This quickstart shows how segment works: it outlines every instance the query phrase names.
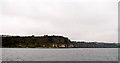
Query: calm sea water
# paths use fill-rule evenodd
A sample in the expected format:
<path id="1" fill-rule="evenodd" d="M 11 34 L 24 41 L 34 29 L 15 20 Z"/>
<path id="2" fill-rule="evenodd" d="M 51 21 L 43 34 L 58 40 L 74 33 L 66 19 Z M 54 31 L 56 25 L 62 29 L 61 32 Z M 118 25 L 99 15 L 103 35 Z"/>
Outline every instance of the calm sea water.
<path id="1" fill-rule="evenodd" d="M 52 48 L 54 49 L 40 48 L 3 48 L 2 51 L 2 60 L 5 61 L 118 61 L 118 49 L 116 48 L 68 48 L 60 49 L 56 49 Z"/>

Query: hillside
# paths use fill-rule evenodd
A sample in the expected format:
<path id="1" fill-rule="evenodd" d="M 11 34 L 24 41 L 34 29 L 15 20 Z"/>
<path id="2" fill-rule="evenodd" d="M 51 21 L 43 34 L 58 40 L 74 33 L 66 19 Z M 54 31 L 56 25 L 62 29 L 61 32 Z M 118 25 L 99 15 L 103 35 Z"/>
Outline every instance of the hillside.
<path id="1" fill-rule="evenodd" d="M 2 47 L 5 48 L 116 48 L 120 47 L 117 43 L 106 43 L 100 42 L 102 43 L 94 42 L 81 42 L 71 41 L 69 38 L 61 36 L 53 36 L 55 35 L 51 36 L 46 35 L 42 36 L 33 36 L 35 35 L 31 36 L 15 36 L 4 35 L 0 36 L 2 37 Z"/>
<path id="2" fill-rule="evenodd" d="M 68 47 L 69 46 L 71 41 L 67 38 L 60 36 L 50 36 L 44 35 L 46 36 L 6 36 L 2 37 L 2 47 L 9 47 L 14 48 L 14 47 L 29 48 L 35 48 L 42 47 L 51 48 L 56 47 L 54 48 L 63 47 Z"/>

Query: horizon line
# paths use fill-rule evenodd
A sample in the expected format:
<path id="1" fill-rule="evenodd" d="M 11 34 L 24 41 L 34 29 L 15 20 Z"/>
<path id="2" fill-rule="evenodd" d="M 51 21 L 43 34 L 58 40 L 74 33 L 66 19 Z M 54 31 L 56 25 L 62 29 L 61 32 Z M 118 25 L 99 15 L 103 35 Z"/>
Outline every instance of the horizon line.
<path id="1" fill-rule="evenodd" d="M 14 35 L 8 34 L 10 35 L 6 34 L 0 34 L 0 36 L 4 36 L 2 35 L 9 36 L 18 36 L 22 37 L 31 36 L 32 38 L 32 36 L 36 37 L 45 36 L 60 36 L 66 37 L 67 36 L 53 34 L 53 35 L 52 34 L 50 35 L 49 34 L 47 35 L 46 34 L 42 35 L 33 35 L 35 34 L 27 35 L 21 35 L 15 34 L 17 35 L 13 34 Z M 72 41 L 81 42 L 91 42 L 104 43 L 118 43 L 120 42 L 115 42 L 103 41 L 91 40 L 90 41 L 86 40 L 73 40 L 69 39 Z M 68 37 L 67 37 L 68 39 L 70 38 Z"/>

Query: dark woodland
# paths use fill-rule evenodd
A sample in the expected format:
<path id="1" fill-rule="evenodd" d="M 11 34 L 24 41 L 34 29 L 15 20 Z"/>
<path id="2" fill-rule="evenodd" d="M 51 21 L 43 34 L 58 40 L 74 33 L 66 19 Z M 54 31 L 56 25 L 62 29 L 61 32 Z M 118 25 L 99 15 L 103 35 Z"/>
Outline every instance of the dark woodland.
<path id="1" fill-rule="evenodd" d="M 50 36 L 46 35 L 42 36 L 33 36 L 35 35 L 29 36 L 13 36 L 5 35 L 1 35 L 2 41 L 2 47 L 5 48 L 116 48 L 120 47 L 118 43 L 111 43 L 97 42 L 92 42 L 78 41 L 80 42 L 76 41 L 71 41 L 69 38 L 61 36 L 54 36 L 56 35 Z"/>

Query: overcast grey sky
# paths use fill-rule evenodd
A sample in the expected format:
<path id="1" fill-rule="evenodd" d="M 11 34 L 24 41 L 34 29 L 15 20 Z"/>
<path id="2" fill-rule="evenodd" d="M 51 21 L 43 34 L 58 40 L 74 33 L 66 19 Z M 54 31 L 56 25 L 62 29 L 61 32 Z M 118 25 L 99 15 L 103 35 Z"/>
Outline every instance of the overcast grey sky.
<path id="1" fill-rule="evenodd" d="M 0 11 L 2 11 L 0 14 L 0 23 L 3 23 L 0 26 L 1 29 L 0 34 L 20 35 L 33 35 L 31 34 L 38 35 L 61 35 L 67 37 L 68 37 L 72 40 L 76 40 L 95 41 L 100 41 L 113 42 L 117 42 L 118 37 L 118 1 L 120 0 L 1 0 L 0 3 Z"/>

